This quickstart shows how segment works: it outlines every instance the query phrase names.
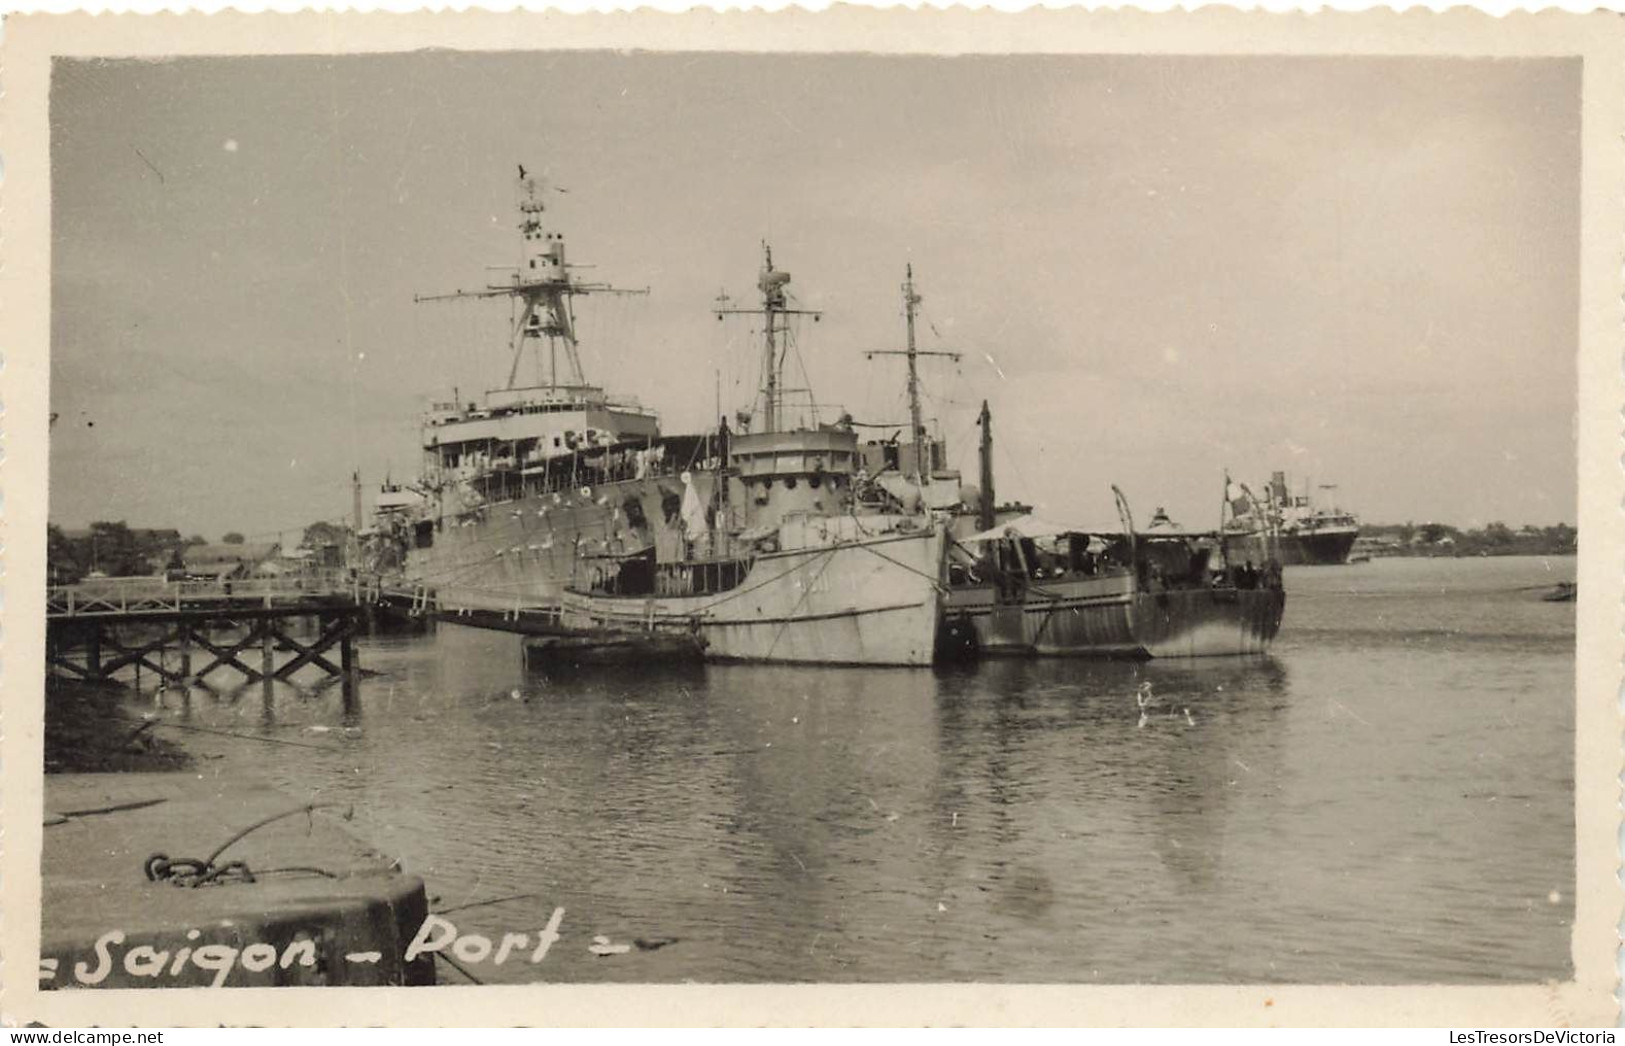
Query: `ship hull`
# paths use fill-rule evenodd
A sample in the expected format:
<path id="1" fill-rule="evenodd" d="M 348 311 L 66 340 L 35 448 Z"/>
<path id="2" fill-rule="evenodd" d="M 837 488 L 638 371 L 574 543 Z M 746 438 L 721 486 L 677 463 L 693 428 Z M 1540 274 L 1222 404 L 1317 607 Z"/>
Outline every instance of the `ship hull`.
<path id="1" fill-rule="evenodd" d="M 477 612 L 512 615 L 528 609 L 557 607 L 562 594 L 582 570 L 580 551 L 614 553 L 665 543 L 675 546 L 682 541 L 677 515 L 684 488 L 675 476 L 610 481 L 594 487 L 579 487 L 494 503 L 428 523 L 427 546 L 408 549 L 398 583 L 407 589 L 422 590 L 441 613 L 465 617 Z M 702 498 L 710 498 L 711 476 L 703 474 L 692 477 Z"/>
<path id="2" fill-rule="evenodd" d="M 1340 565 L 1347 562 L 1358 534 L 1355 529 L 1332 531 L 1283 533 L 1273 543 L 1262 534 L 1227 535 L 1225 540 L 1229 559 L 1233 564 L 1250 560 L 1260 565 L 1270 560 L 1272 548 L 1278 548 L 1277 560 L 1283 565 Z"/>
<path id="3" fill-rule="evenodd" d="M 940 581 L 947 544 L 941 528 L 759 555 L 740 584 L 732 590 L 706 595 L 671 597 L 619 597 L 569 590 L 562 597 L 564 623 L 577 627 L 656 631 L 691 631 L 702 640 L 707 660 L 827 664 L 926 666 L 932 662 L 941 610 Z"/>
<path id="4" fill-rule="evenodd" d="M 1147 592 L 1140 589 L 1132 576 L 1126 575 L 1048 582 L 1018 603 L 999 603 L 991 586 L 953 591 L 946 600 L 946 627 L 974 634 L 974 652 L 986 656 L 1060 656 L 1145 659 L 1251 655 L 1264 654 L 1280 629 L 1286 597 L 1281 589 L 1194 588 Z"/>

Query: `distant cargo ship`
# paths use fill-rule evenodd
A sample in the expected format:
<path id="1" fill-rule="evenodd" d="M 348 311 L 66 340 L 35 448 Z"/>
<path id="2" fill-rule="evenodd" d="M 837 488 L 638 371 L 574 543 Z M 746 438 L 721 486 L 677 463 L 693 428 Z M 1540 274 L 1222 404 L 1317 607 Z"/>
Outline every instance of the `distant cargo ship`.
<path id="1" fill-rule="evenodd" d="M 1359 522 L 1351 512 L 1335 507 L 1315 506 L 1306 487 L 1302 494 L 1290 493 L 1285 472 L 1275 471 L 1261 498 L 1244 486 L 1227 482 L 1227 503 L 1229 518 L 1221 529 L 1231 561 L 1250 561 L 1261 564 L 1273 559 L 1284 565 L 1335 565 L 1347 563 L 1359 531 Z M 1322 485 L 1321 491 L 1335 490 L 1334 486 Z"/>

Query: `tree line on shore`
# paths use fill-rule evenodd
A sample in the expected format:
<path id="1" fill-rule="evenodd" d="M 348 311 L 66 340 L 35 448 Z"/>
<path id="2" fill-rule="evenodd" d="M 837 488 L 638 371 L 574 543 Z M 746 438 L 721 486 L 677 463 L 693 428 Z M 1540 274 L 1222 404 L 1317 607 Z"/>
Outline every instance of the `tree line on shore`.
<path id="1" fill-rule="evenodd" d="M 71 584 L 89 576 L 124 577 L 152 576 L 186 569 L 189 551 L 200 546 L 231 556 L 222 546 L 244 546 L 243 553 L 258 555 L 289 551 L 276 541 L 249 546 L 243 533 L 226 532 L 216 545 L 200 534 L 185 537 L 175 528 L 135 528 L 122 521 L 95 521 L 85 530 L 72 531 L 51 523 L 47 529 L 47 567 L 50 584 Z M 319 520 L 303 528 L 299 547 L 314 550 L 343 548 L 353 533 L 345 525 Z"/>
<path id="2" fill-rule="evenodd" d="M 86 531 L 70 532 L 54 524 L 47 525 L 47 573 L 52 583 L 68 583 L 93 574 L 115 577 L 146 576 L 168 569 L 181 568 L 185 548 L 209 544 L 205 537 L 198 535 L 183 538 L 178 530 L 133 528 L 123 521 L 96 521 Z M 222 544 L 243 544 L 243 534 L 232 532 L 221 537 Z"/>
<path id="3" fill-rule="evenodd" d="M 181 567 L 186 548 L 209 543 L 201 534 L 183 538 L 178 530 L 131 528 L 123 521 L 96 521 L 86 531 L 70 532 L 54 524 L 47 526 L 47 567 L 51 584 L 71 583 L 94 573 L 112 577 L 143 576 Z M 1374 554 L 1439 556 L 1516 555 L 1570 555 L 1576 550 L 1577 530 L 1563 523 L 1545 527 L 1524 526 L 1517 529 L 1498 521 L 1477 529 L 1463 529 L 1444 524 L 1407 522 L 1402 524 L 1363 524 L 1360 529 L 1360 546 Z M 341 525 L 319 521 L 304 529 L 303 546 L 342 545 L 349 532 Z M 222 536 L 221 544 L 244 544 L 244 535 L 234 532 Z"/>
<path id="4" fill-rule="evenodd" d="M 1516 529 L 1502 522 L 1492 522 L 1475 529 L 1459 528 L 1444 524 L 1407 522 L 1402 524 L 1361 524 L 1359 545 L 1376 554 L 1438 556 L 1524 555 L 1556 555 L 1573 554 L 1577 547 L 1577 529 L 1565 523 L 1542 527 L 1526 525 Z"/>

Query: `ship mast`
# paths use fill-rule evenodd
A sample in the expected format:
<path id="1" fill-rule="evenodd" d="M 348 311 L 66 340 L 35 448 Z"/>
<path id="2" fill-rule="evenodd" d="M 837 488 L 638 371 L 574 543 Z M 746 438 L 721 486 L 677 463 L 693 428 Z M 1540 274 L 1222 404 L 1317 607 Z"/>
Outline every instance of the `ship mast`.
<path id="1" fill-rule="evenodd" d="M 984 399 L 978 421 L 981 432 L 979 462 L 980 468 L 981 499 L 978 508 L 978 530 L 984 532 L 992 529 L 995 522 L 995 502 L 992 454 L 993 440 L 991 429 L 991 417 L 988 401 Z"/>
<path id="2" fill-rule="evenodd" d="M 958 352 L 918 350 L 916 343 L 916 312 L 923 299 L 915 290 L 912 278 L 912 266 L 909 262 L 906 267 L 906 280 L 902 287 L 906 317 L 907 340 L 905 350 L 877 350 L 866 353 L 866 358 L 884 355 L 904 355 L 907 359 L 907 392 L 910 411 L 915 470 L 922 485 L 926 480 L 928 471 L 924 453 L 926 438 L 920 394 L 920 386 L 917 361 L 919 356 L 940 356 L 947 357 L 957 362 L 961 357 Z"/>
<path id="3" fill-rule="evenodd" d="M 527 347 L 534 343 L 539 356 L 542 340 L 546 341 L 549 363 L 547 387 L 581 387 L 587 384 L 580 360 L 571 302 L 572 297 L 589 294 L 645 295 L 649 289 L 621 289 L 608 284 L 576 281 L 569 271 L 576 267 L 566 262 L 564 235 L 547 231 L 542 217 L 546 209 L 542 196 L 545 187 L 519 165 L 519 228 L 522 238 L 521 263 L 507 282 L 491 282 L 482 290 L 413 297 L 415 302 L 508 297 L 520 302 L 509 342 L 512 358 L 506 389 L 517 389 L 518 372 Z M 563 348 L 567 373 L 561 382 L 557 356 Z"/>
<path id="4" fill-rule="evenodd" d="M 821 317 L 820 311 L 789 308 L 787 286 L 791 280 L 790 273 L 774 269 L 770 245 L 763 241 L 764 263 L 758 281 L 758 288 L 762 296 L 762 306 L 758 309 L 731 308 L 721 304 L 727 301 L 726 295 L 719 296 L 719 307 L 714 311 L 719 321 L 726 315 L 759 315 L 764 317 L 764 339 L 762 357 L 763 426 L 760 431 L 769 432 L 778 431 L 782 413 L 783 379 L 782 370 L 789 339 L 788 317 L 807 315 L 818 321 Z"/>

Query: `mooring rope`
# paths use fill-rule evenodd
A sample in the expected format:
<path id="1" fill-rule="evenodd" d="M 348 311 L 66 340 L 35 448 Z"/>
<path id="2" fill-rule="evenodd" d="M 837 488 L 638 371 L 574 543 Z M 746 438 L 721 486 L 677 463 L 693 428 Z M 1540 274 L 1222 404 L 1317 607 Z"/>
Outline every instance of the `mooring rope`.
<path id="1" fill-rule="evenodd" d="M 436 951 L 432 953 L 437 958 L 444 961 L 474 984 L 482 986 L 486 983 L 448 955 L 441 951 Z"/>
<path id="2" fill-rule="evenodd" d="M 796 614 L 813 592 L 817 584 L 834 559 L 833 552 L 825 558 L 817 573 L 805 586 L 800 598 L 780 625 L 773 638 L 768 648 L 767 655 L 771 656 L 781 638 Z"/>
<path id="3" fill-rule="evenodd" d="M 147 880 L 194 888 L 228 879 L 251 883 L 256 881 L 256 876 L 246 861 L 236 860 L 217 865 L 218 858 L 233 845 L 251 833 L 277 821 L 303 813 L 309 816 L 319 808 L 343 808 L 345 820 L 353 818 L 353 808 L 337 803 L 324 802 L 307 804 L 266 817 L 235 833 L 204 859 L 188 858 L 172 858 L 161 852 L 151 854 L 142 865 Z M 312 873 L 335 879 L 339 878 L 338 874 L 312 866 L 291 866 L 261 870 L 261 875 L 299 871 Z"/>
<path id="4" fill-rule="evenodd" d="M 440 915 L 477 908 L 491 906 L 515 900 L 532 899 L 544 896 L 543 894 L 531 892 L 504 896 L 486 900 L 462 904 L 447 908 L 436 910 L 433 914 Z"/>
<path id="5" fill-rule="evenodd" d="M 927 580 L 937 592 L 945 592 L 946 588 L 939 579 L 923 571 L 884 554 L 867 544 L 858 544 L 857 547 L 909 572 L 917 575 Z"/>
<path id="6" fill-rule="evenodd" d="M 172 729 L 227 737 L 244 740 L 329 751 L 338 751 L 336 746 L 253 735 L 189 725 L 158 721 L 154 725 Z"/>

